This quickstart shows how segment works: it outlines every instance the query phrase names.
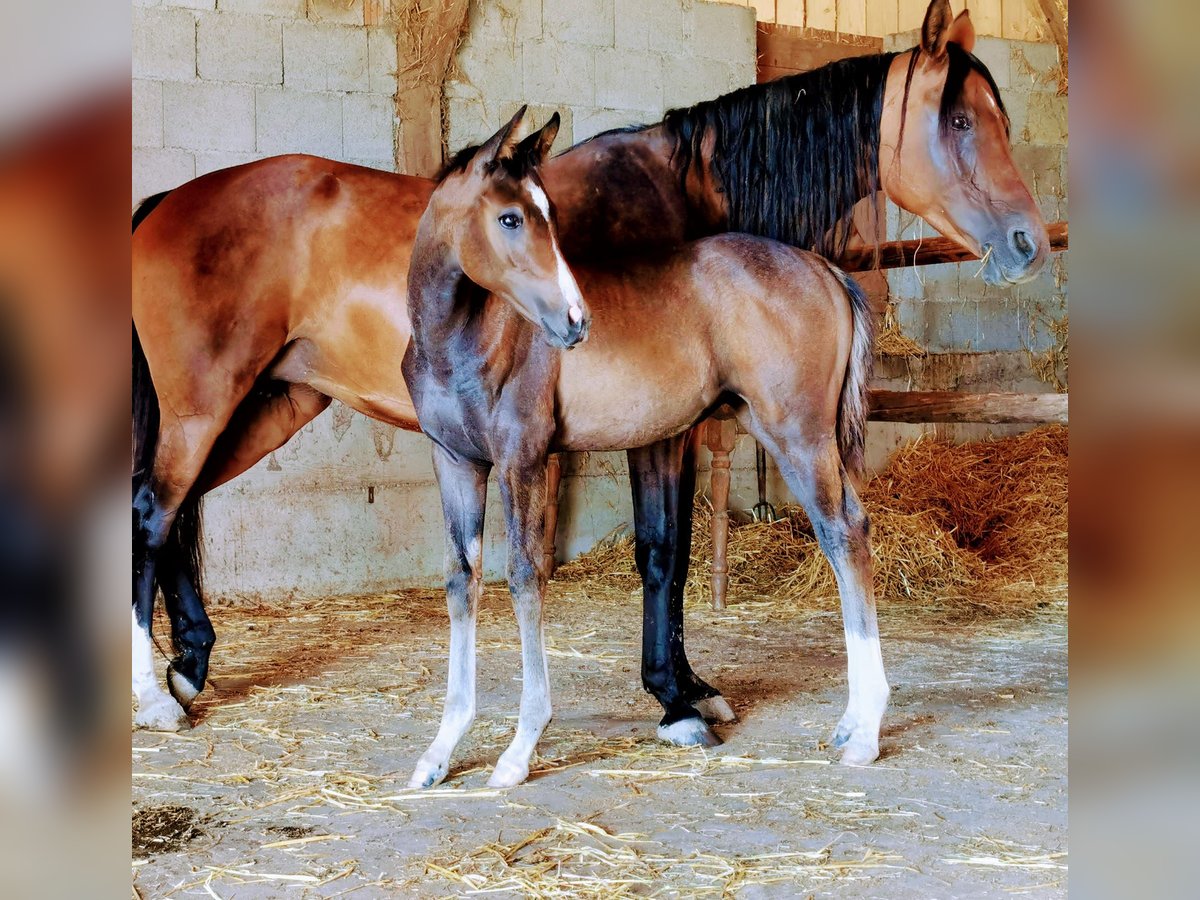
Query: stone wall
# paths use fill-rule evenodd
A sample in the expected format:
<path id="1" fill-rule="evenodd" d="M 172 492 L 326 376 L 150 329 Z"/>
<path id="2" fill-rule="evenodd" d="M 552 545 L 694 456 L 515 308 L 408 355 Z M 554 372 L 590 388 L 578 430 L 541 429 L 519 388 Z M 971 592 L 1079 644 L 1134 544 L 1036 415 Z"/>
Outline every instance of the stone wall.
<path id="1" fill-rule="evenodd" d="M 393 170 L 399 126 L 395 114 L 397 54 L 395 32 L 386 27 L 365 25 L 363 0 L 137 0 L 133 12 L 133 200 L 174 186 L 210 171 L 281 153 L 302 152 Z"/>

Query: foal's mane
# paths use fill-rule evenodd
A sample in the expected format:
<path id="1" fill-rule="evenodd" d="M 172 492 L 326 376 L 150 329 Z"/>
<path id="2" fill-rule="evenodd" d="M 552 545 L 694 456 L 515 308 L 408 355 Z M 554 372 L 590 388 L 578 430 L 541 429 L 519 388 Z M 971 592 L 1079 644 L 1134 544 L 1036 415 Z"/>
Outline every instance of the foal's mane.
<path id="1" fill-rule="evenodd" d="M 886 53 L 842 59 L 811 71 L 745 87 L 715 99 L 666 113 L 663 125 L 675 142 L 674 160 L 683 186 L 691 164 L 701 157 L 704 140 L 711 134 L 714 144 L 710 160 L 711 170 L 726 198 L 729 229 L 776 239 L 836 259 L 844 253 L 850 234 L 849 222 L 855 203 L 879 190 L 878 156 L 883 94 L 889 68 L 897 53 Z M 949 65 L 939 113 L 943 131 L 960 99 L 967 75 L 974 70 L 983 75 L 1003 112 L 999 93 L 986 65 L 954 43 L 948 45 Z M 904 103 L 907 112 L 909 88 L 921 50 L 915 47 L 905 86 Z"/>

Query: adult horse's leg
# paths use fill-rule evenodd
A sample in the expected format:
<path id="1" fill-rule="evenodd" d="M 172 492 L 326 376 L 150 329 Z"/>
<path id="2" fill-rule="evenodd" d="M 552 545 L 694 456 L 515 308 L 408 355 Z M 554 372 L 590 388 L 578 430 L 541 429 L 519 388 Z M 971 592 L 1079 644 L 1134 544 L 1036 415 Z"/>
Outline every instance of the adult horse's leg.
<path id="1" fill-rule="evenodd" d="M 660 739 L 682 746 L 694 745 L 715 746 L 722 743 L 687 698 L 677 665 L 679 657 L 674 651 L 673 631 L 679 631 L 678 649 L 682 651 L 682 591 L 676 620 L 672 621 L 673 593 L 678 580 L 677 553 L 680 543 L 679 513 L 680 501 L 680 471 L 687 435 L 679 435 L 627 453 L 633 490 L 637 565 L 643 581 L 643 634 L 642 677 L 644 688 L 658 699 L 665 712 L 658 729 Z"/>
<path id="2" fill-rule="evenodd" d="M 544 647 L 542 597 L 547 575 L 543 560 L 546 489 L 546 470 L 544 456 L 534 461 L 512 460 L 502 462 L 499 481 L 504 502 L 508 537 L 508 582 L 521 638 L 523 682 L 517 730 L 512 742 L 498 760 L 488 784 L 493 787 L 509 787 L 523 782 L 528 776 L 530 762 L 539 740 L 552 715 L 547 659 Z"/>
<path id="3" fill-rule="evenodd" d="M 676 545 L 674 574 L 672 580 L 668 624 L 671 655 L 685 701 L 691 704 L 708 721 L 722 723 L 733 722 L 736 716 L 729 704 L 717 689 L 706 683 L 694 673 L 687 658 L 684 645 L 684 614 L 683 610 L 691 549 L 697 461 L 696 452 L 701 431 L 698 426 L 685 436 L 680 470 L 678 510 L 678 533 Z"/>
<path id="4" fill-rule="evenodd" d="M 489 467 L 453 458 L 436 443 L 433 447 L 434 466 L 441 494 L 446 526 L 445 574 L 450 627 L 450 647 L 447 692 L 442 721 L 434 741 L 418 762 L 410 782 L 410 787 L 431 787 L 446 778 L 452 752 L 473 721 L 476 705 L 476 657 L 475 642 L 477 609 L 482 589 L 482 545 L 487 484 Z"/>
<path id="5" fill-rule="evenodd" d="M 832 737 L 833 747 L 842 748 L 842 763 L 863 766 L 877 759 L 879 732 L 889 693 L 882 660 L 873 589 L 868 517 L 844 468 L 834 436 L 808 440 L 794 422 L 783 423 L 777 428 L 762 429 L 753 421 L 748 427 L 774 457 L 789 487 L 805 507 L 821 548 L 833 567 L 840 594 L 847 651 L 849 704 Z"/>

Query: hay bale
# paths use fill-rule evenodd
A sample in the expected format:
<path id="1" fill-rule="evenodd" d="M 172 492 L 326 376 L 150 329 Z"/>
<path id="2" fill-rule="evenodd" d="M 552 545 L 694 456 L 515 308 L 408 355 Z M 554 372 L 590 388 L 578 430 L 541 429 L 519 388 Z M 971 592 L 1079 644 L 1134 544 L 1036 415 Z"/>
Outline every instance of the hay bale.
<path id="1" fill-rule="evenodd" d="M 1009 438 L 956 445 L 926 438 L 899 449 L 886 469 L 871 479 L 862 498 L 871 518 L 877 598 L 954 619 L 1027 613 L 1067 598 L 1067 428 L 1052 425 Z M 733 525 L 728 546 L 731 600 L 779 600 L 781 614 L 801 600 L 806 607 L 835 607 L 839 599 L 832 571 L 820 551 L 807 518 L 799 507 L 786 507 L 778 522 Z M 559 579 L 586 583 L 588 594 L 638 591 L 631 537 L 616 534 L 588 554 L 559 569 Z M 708 603 L 710 595 L 712 508 L 703 500 L 696 507 L 688 591 L 689 603 Z"/>

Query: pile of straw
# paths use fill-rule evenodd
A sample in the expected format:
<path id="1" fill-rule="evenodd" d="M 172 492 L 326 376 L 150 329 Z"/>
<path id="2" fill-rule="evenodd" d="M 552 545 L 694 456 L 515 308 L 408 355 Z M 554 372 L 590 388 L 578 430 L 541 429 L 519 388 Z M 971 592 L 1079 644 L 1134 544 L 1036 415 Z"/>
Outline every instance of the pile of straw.
<path id="1" fill-rule="evenodd" d="M 1053 425 L 1010 438 L 956 445 L 930 439 L 919 440 L 898 451 L 887 468 L 873 478 L 862 495 L 872 521 L 876 597 L 955 619 L 1021 614 L 1065 600 L 1067 583 L 1067 428 Z M 788 507 L 778 522 L 732 525 L 729 544 L 730 600 L 783 600 L 811 607 L 837 604 L 837 585 L 801 508 Z M 559 571 L 558 579 L 587 582 L 589 594 L 601 583 L 626 593 L 639 589 L 630 537 L 617 537 Z M 697 505 L 688 590 L 689 602 L 709 602 L 711 508 Z"/>

